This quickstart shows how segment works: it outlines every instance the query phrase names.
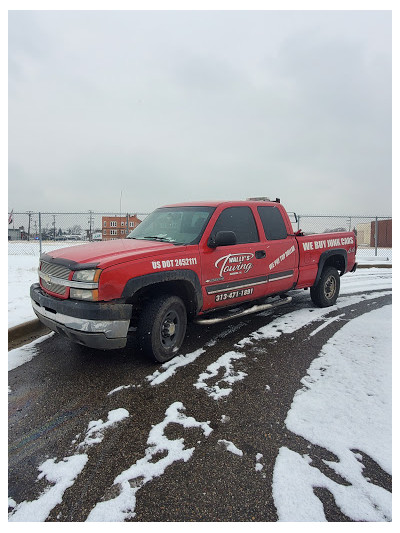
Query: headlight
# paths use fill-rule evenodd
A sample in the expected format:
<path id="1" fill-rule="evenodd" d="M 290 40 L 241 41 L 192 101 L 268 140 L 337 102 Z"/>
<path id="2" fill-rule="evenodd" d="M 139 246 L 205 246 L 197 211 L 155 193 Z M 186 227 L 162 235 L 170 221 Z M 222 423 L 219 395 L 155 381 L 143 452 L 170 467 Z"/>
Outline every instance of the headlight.
<path id="1" fill-rule="evenodd" d="M 90 282 L 97 282 L 99 278 L 101 271 L 101 269 L 90 269 L 86 270 L 79 270 L 75 272 L 72 279 L 75 281 Z"/>
<path id="2" fill-rule="evenodd" d="M 71 288 L 70 291 L 70 298 L 75 299 L 91 301 L 97 301 L 98 299 L 98 291 L 96 288 L 95 290 L 81 289 Z"/>

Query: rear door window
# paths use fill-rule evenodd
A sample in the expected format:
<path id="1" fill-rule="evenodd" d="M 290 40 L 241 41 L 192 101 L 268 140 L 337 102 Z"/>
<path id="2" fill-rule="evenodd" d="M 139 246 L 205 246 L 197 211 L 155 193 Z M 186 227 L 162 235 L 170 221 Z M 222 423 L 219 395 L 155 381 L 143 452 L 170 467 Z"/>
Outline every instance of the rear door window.
<path id="1" fill-rule="evenodd" d="M 267 240 L 279 240 L 287 238 L 287 233 L 286 226 L 283 219 L 282 215 L 280 211 L 277 207 L 269 206 L 259 206 L 257 208 L 265 233 Z"/>

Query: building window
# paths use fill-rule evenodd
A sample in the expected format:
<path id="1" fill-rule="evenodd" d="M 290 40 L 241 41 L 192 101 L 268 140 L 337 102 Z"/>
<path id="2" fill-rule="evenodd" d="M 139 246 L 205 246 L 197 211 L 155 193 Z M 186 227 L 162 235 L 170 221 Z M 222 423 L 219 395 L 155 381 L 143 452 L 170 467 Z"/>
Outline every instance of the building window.
<path id="1" fill-rule="evenodd" d="M 129 224 L 129 226 L 134 228 L 135 227 L 135 223 L 132 221 L 130 221 Z"/>
<path id="2" fill-rule="evenodd" d="M 124 226 L 125 222 L 123 221 L 121 221 L 121 226 Z"/>
<path id="3" fill-rule="evenodd" d="M 107 230 L 103 230 L 103 235 L 107 235 Z"/>
<path id="4" fill-rule="evenodd" d="M 110 235 L 117 235 L 117 230 L 112 229 L 111 231 L 110 229 Z"/>
<path id="5" fill-rule="evenodd" d="M 103 224 L 104 224 L 104 227 L 108 226 L 107 225 L 107 223 L 105 220 Z"/>
<path id="6" fill-rule="evenodd" d="M 111 227 L 116 227 L 117 226 L 117 222 L 115 221 L 111 221 L 110 224 Z"/>

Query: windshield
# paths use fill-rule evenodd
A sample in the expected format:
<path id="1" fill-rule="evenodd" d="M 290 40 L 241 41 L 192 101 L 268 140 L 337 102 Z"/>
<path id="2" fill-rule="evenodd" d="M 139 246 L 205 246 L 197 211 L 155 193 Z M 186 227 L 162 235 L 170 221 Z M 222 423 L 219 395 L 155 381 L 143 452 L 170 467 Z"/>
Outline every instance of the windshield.
<path id="1" fill-rule="evenodd" d="M 203 232 L 215 208 L 204 206 L 198 207 L 182 207 L 160 208 L 156 210 L 147 217 L 129 234 L 127 238 L 168 242 L 175 244 L 196 244 L 199 242 Z"/>

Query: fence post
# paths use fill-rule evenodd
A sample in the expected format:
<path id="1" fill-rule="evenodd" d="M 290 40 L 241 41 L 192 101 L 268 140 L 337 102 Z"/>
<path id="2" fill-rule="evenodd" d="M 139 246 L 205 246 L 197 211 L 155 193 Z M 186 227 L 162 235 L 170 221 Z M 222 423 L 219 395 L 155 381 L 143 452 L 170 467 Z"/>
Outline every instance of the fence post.
<path id="1" fill-rule="evenodd" d="M 298 232 L 300 229 L 300 215 L 297 215 L 298 228 Z"/>
<path id="2" fill-rule="evenodd" d="M 377 256 L 378 240 L 378 217 L 375 217 L 375 256 Z"/>
<path id="3" fill-rule="evenodd" d="M 39 254 L 41 257 L 42 251 L 42 239 L 41 222 L 41 214 L 39 211 L 38 215 L 39 223 Z"/>

